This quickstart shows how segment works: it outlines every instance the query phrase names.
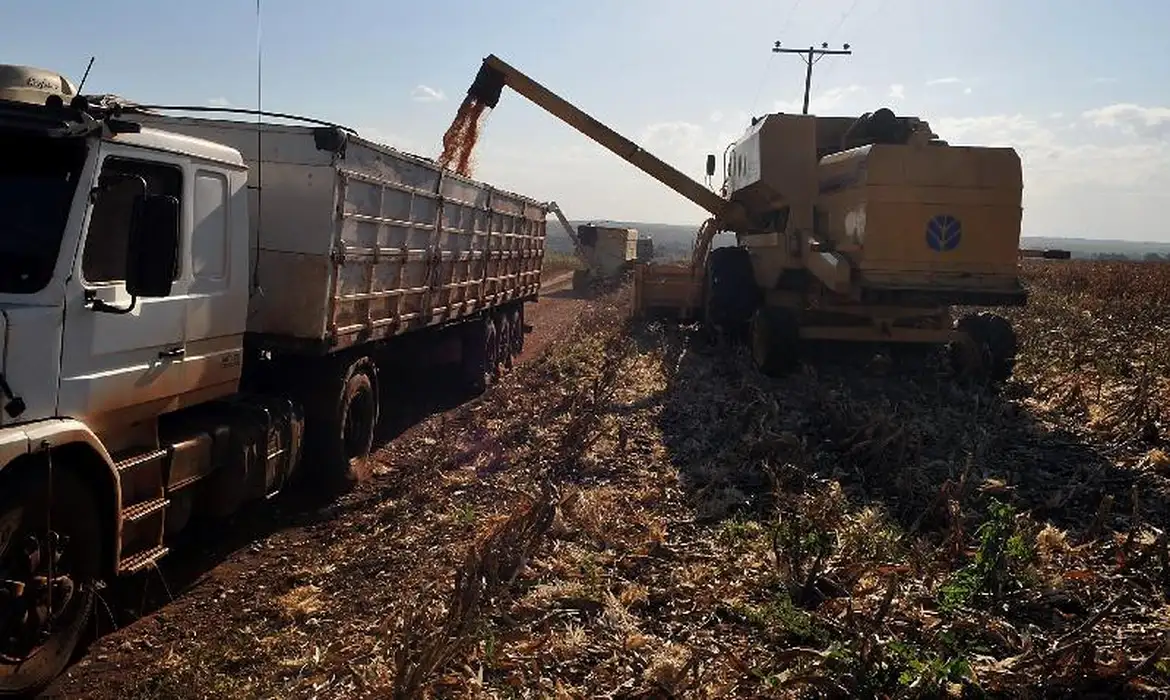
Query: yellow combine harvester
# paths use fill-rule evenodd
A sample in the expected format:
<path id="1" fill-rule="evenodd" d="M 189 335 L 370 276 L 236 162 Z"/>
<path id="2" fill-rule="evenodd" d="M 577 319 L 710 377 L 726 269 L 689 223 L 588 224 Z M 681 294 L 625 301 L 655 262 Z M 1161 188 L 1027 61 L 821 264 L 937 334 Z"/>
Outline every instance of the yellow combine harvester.
<path id="1" fill-rule="evenodd" d="M 817 340 L 892 343 L 950 344 L 957 369 L 981 377 L 1004 380 L 1011 372 L 1016 351 L 1015 331 L 1004 317 L 986 312 L 953 318 L 951 306 L 1020 306 L 1028 299 L 1019 274 L 1019 258 L 1024 254 L 1066 259 L 1065 251 L 1020 251 L 1022 172 L 1019 154 L 1007 147 L 952 146 L 938 139 L 925 122 L 881 109 L 858 118 L 773 114 L 754 120 L 746 135 L 730 146 L 724 164 L 725 184 L 721 193 L 713 192 L 650 154 L 494 56 L 487 57 L 468 93 L 470 98 L 495 108 L 505 84 L 709 212 L 687 265 L 641 264 L 635 270 L 635 311 L 639 316 L 701 321 L 734 337 L 749 337 L 753 360 L 762 371 L 776 375 L 794 366 L 800 341 Z M 712 238 L 720 232 L 734 232 L 738 245 L 710 250 Z M 716 157 L 708 155 L 707 175 L 714 176 Z"/>
<path id="2" fill-rule="evenodd" d="M 636 229 L 624 227 L 584 224 L 574 228 L 556 202 L 548 202 L 548 212 L 556 216 L 573 244 L 577 258 L 583 267 L 574 271 L 571 288 L 576 292 L 587 292 L 597 283 L 607 283 L 620 278 L 639 260 L 648 259 L 653 252 L 648 239 L 640 237 Z"/>

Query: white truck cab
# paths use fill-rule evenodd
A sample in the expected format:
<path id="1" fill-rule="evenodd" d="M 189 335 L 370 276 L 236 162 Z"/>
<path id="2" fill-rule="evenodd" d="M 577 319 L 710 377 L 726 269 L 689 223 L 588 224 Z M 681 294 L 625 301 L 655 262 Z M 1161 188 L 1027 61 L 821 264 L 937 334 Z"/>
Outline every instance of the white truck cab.
<path id="1" fill-rule="evenodd" d="M 33 175 L 4 174 L 5 220 L 15 213 L 18 224 L 0 239 L 5 271 L 0 281 L 0 306 L 4 325 L 0 340 L 0 362 L 11 392 L 1 424 L 26 423 L 67 415 L 84 422 L 112 452 L 130 448 L 139 440 L 132 427 L 163 413 L 238 391 L 248 298 L 248 243 L 245 169 L 239 154 L 223 146 L 180 135 L 145 129 L 140 132 L 77 138 L 58 147 L 67 152 L 48 155 L 41 139 L 25 137 L 16 148 L 47 171 Z M 131 239 L 135 239 L 136 261 L 128 261 Z M 59 216 L 45 216 L 52 206 L 62 206 Z"/>
<path id="2" fill-rule="evenodd" d="M 81 116 L 76 120 L 43 105 L 51 94 L 70 100 L 73 90 L 67 79 L 32 69 L 0 68 L 0 239 L 0 535 L 0 595 L 21 612 L 25 637 L 1 628 L 12 616 L 0 618 L 0 691 L 21 691 L 48 681 L 56 674 L 76 642 L 93 595 L 92 584 L 103 573 L 128 573 L 143 569 L 165 554 L 164 531 L 180 527 L 191 508 L 177 479 L 196 481 L 211 472 L 195 453 L 211 446 L 204 433 L 190 431 L 191 440 L 164 445 L 159 418 L 239 392 L 248 301 L 249 239 L 246 194 L 247 170 L 238 151 L 210 141 Z M 43 512 L 54 525 L 45 532 L 31 516 Z M 186 474 L 174 457 L 191 465 Z"/>

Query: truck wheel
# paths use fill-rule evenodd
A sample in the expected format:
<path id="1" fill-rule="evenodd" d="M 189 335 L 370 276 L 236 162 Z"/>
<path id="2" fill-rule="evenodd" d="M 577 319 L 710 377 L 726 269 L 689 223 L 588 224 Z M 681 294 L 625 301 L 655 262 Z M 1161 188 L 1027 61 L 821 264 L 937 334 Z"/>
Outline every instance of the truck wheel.
<path id="1" fill-rule="evenodd" d="M 511 320 L 508 312 L 504 312 L 500 316 L 497 322 L 497 336 L 499 340 L 498 358 L 501 364 L 507 371 L 513 367 L 512 356 L 513 358 Z"/>
<path id="2" fill-rule="evenodd" d="M 374 384 L 374 365 L 368 358 L 362 358 L 351 364 L 341 378 L 340 386 L 331 401 L 327 396 L 321 397 L 330 410 L 317 412 L 316 420 L 307 421 L 306 429 L 315 439 L 315 457 L 326 487 L 332 490 L 346 490 L 369 477 L 372 471 L 370 459 L 379 411 L 378 396 Z"/>
<path id="3" fill-rule="evenodd" d="M 771 307 L 761 306 L 756 309 L 750 321 L 751 352 L 754 364 L 765 375 L 776 377 L 794 369 L 798 362 L 799 326 L 797 318 L 790 309 L 779 307 Z"/>
<path id="4" fill-rule="evenodd" d="M 101 554 L 100 523 L 96 503 L 82 480 L 60 466 L 53 471 L 51 507 L 47 502 L 50 488 L 48 471 L 23 473 L 0 486 L 0 694 L 30 696 L 41 691 L 64 670 L 77 649 L 93 607 Z"/>
<path id="5" fill-rule="evenodd" d="M 487 317 L 467 324 L 462 340 L 462 371 L 465 382 L 474 393 L 478 395 L 486 391 L 491 382 L 495 366 L 494 349 L 496 343 L 494 323 Z"/>
<path id="6" fill-rule="evenodd" d="M 525 337 L 523 307 L 522 305 L 508 313 L 511 319 L 512 341 L 513 353 L 518 356 L 523 352 Z"/>
<path id="7" fill-rule="evenodd" d="M 485 346 L 485 367 L 487 372 L 489 384 L 493 384 L 498 379 L 500 363 L 500 346 L 498 329 L 494 321 L 490 317 L 485 320 L 486 331 Z"/>

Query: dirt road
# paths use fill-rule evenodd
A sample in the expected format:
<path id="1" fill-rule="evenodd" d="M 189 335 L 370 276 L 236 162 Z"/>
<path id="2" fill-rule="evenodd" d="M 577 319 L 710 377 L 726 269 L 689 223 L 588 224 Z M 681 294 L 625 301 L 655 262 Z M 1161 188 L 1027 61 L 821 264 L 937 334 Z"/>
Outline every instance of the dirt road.
<path id="1" fill-rule="evenodd" d="M 345 497 L 322 508 L 293 500 L 260 505 L 221 527 L 197 533 L 160 564 L 160 570 L 104 590 L 96 615 L 97 638 L 84 654 L 42 697 L 94 698 L 197 697 L 235 697 L 230 688 L 191 687 L 180 669 L 194 664 L 210 668 L 215 676 L 230 675 L 243 660 L 236 658 L 240 634 L 254 633 L 248 626 L 280 594 L 297 589 L 296 582 L 305 575 L 301 553 L 326 550 L 350 536 L 343 521 L 353 512 L 378 507 L 395 492 L 395 471 L 390 456 L 396 444 L 417 439 L 435 424 L 444 423 L 444 432 L 459 435 L 459 412 L 468 410 L 468 398 L 453 391 L 433 391 L 430 383 L 424 393 L 405 385 L 400 395 L 387 397 L 398 420 L 387 425 L 379 455 L 384 458 L 378 476 Z M 586 303 L 571 294 L 571 272 L 551 276 L 542 289 L 542 298 L 526 308 L 526 322 L 532 327 L 517 363 L 529 362 L 569 330 Z M 302 614 L 313 606 L 310 600 L 289 603 Z M 469 402 L 491 401 L 491 396 Z"/>

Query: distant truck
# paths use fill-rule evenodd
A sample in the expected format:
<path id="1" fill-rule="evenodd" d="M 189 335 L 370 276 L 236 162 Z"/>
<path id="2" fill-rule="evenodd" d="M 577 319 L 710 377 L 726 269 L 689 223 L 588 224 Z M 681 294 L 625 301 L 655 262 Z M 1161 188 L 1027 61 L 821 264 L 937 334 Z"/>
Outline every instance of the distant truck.
<path id="1" fill-rule="evenodd" d="M 280 491 L 295 474 L 341 489 L 366 476 L 383 393 L 402 376 L 426 364 L 451 363 L 479 391 L 523 345 L 525 303 L 538 298 L 546 234 L 546 205 L 445 171 L 432 161 L 386 148 L 333 125 L 287 126 L 171 116 L 108 96 L 79 98 L 72 83 L 58 73 L 20 66 L 0 66 L 0 480 L 0 694 L 27 694 L 45 686 L 64 668 L 83 631 L 99 581 L 140 571 L 157 562 L 194 516 L 223 516 Z"/>

